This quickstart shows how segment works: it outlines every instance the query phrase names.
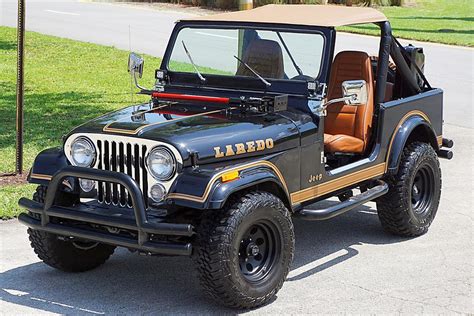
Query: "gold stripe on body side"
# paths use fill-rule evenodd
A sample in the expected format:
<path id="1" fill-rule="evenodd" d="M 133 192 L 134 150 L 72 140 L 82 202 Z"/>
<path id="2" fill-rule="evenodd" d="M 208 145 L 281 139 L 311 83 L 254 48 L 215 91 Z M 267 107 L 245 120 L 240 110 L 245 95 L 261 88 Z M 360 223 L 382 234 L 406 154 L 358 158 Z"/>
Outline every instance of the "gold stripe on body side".
<path id="1" fill-rule="evenodd" d="M 241 171 L 250 168 L 260 166 L 266 166 L 273 170 L 277 176 L 280 180 L 287 194 L 289 193 L 286 182 L 283 176 L 278 168 L 272 163 L 268 161 L 258 161 L 231 168 L 225 169 L 215 174 L 208 183 L 204 192 L 202 196 L 195 196 L 186 194 L 178 193 L 172 193 L 168 195 L 167 199 L 181 199 L 188 200 L 196 202 L 201 203 L 206 201 L 213 185 L 224 173 L 231 171 Z"/>
<path id="2" fill-rule="evenodd" d="M 349 174 L 326 182 L 321 184 L 317 185 L 298 191 L 291 193 L 291 204 L 301 203 L 337 190 L 377 176 L 383 175 L 385 172 L 385 167 L 386 163 L 382 163 L 371 167 L 354 172 Z"/>
<path id="3" fill-rule="evenodd" d="M 31 173 L 30 178 L 38 179 L 43 180 L 51 180 L 52 178 L 52 176 L 50 175 L 41 174 Z"/>

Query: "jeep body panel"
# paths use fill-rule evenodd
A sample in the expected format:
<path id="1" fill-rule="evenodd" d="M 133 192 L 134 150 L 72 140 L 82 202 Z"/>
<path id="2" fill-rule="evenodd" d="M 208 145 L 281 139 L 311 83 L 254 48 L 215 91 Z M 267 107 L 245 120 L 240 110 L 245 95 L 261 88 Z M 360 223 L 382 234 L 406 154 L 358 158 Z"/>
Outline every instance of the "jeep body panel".
<path id="1" fill-rule="evenodd" d="M 381 107 L 381 111 L 383 118 L 383 127 L 380 141 L 388 142 L 386 154 L 387 169 L 393 172 L 397 170 L 401 155 L 407 141 L 411 137 L 419 137 L 418 140 L 430 143 L 433 148 L 437 151 L 441 148 L 442 142 L 442 129 L 443 115 L 442 111 L 443 105 L 443 91 L 440 89 L 435 89 L 410 97 L 385 103 Z"/>
<path id="2" fill-rule="evenodd" d="M 199 165 L 253 157 L 287 150 L 300 146 L 299 127 L 306 124 L 311 120 L 308 115 L 296 113 L 286 115 L 277 113 L 271 114 L 244 114 L 237 110 L 230 110 L 222 107 L 210 105 L 204 110 L 191 105 L 183 106 L 177 106 L 166 103 L 151 108 L 146 104 L 140 106 L 141 110 L 134 112 L 136 107 L 132 106 L 91 121 L 72 131 L 67 137 L 81 133 L 93 133 L 111 135 L 111 138 L 124 136 L 164 142 L 174 146 L 180 153 L 183 160 L 183 167 L 191 166 L 190 156 L 193 152 L 198 158 L 194 163 Z"/>
<path id="3" fill-rule="evenodd" d="M 49 182 L 54 174 L 58 171 L 70 165 L 65 155 L 62 147 L 56 147 L 43 150 L 37 155 L 35 159 L 32 167 L 28 176 L 28 182 L 41 185 L 48 185 Z"/>

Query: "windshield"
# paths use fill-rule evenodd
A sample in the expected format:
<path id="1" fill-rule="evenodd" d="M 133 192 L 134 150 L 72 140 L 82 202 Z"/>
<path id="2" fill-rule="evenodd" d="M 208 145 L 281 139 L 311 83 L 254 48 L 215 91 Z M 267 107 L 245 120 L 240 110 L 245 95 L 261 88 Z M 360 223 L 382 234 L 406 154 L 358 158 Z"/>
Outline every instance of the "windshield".
<path id="1" fill-rule="evenodd" d="M 318 33 L 305 33 L 283 32 L 255 29 L 226 29 L 204 28 L 183 28 L 179 32 L 174 45 L 168 65 L 169 71 L 194 73 L 198 77 L 205 81 L 206 74 L 211 75 L 261 77 L 271 79 L 289 79 L 304 80 L 315 79 L 319 76 L 324 45 L 324 37 Z"/>

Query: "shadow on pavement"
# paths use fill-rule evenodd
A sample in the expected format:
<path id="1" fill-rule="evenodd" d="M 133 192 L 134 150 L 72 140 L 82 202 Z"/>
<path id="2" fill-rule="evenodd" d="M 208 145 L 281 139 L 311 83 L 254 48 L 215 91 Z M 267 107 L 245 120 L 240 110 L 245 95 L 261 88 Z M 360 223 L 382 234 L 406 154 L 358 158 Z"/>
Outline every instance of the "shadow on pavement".
<path id="1" fill-rule="evenodd" d="M 46 311 L 63 314 L 93 314 L 118 313 L 122 314 L 165 313 L 232 313 L 236 311 L 222 308 L 206 298 L 200 288 L 190 259 L 177 257 L 144 257 L 119 249 L 105 265 L 86 273 L 71 274 L 57 271 L 39 262 L 23 266 L 4 272 L 0 277 L 0 299 L 8 302 Z M 295 219 L 296 245 L 295 259 L 287 282 L 295 282 L 350 259 L 359 253 L 353 246 L 364 244 L 387 244 L 404 241 L 403 239 L 386 234 L 381 227 L 375 210 L 367 206 L 362 206 L 356 210 L 328 221 L 320 222 L 308 222 Z"/>

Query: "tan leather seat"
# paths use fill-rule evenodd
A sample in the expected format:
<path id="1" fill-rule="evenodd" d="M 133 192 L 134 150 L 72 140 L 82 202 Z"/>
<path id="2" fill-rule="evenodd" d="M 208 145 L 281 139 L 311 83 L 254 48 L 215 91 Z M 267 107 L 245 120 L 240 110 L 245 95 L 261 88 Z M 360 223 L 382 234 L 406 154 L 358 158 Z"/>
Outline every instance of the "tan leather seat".
<path id="1" fill-rule="evenodd" d="M 326 152 L 357 153 L 363 153 L 368 145 L 372 123 L 372 119 L 374 107 L 374 98 L 373 87 L 374 83 L 370 58 L 366 53 L 353 51 L 343 51 L 336 56 L 332 66 L 329 85 L 328 96 L 328 100 L 342 97 L 342 82 L 349 80 L 366 80 L 368 91 L 368 100 L 366 104 L 356 105 L 347 105 L 343 102 L 335 104 L 329 105 L 327 109 L 327 117 L 325 118 L 324 145 Z"/>
<path id="2" fill-rule="evenodd" d="M 280 46 L 277 42 L 270 40 L 256 39 L 251 41 L 243 55 L 242 60 L 252 68 L 260 75 L 265 78 L 282 79 L 284 78 L 284 66 L 282 50 Z M 255 77 L 255 75 L 244 65 L 240 63 L 236 75 Z"/>

